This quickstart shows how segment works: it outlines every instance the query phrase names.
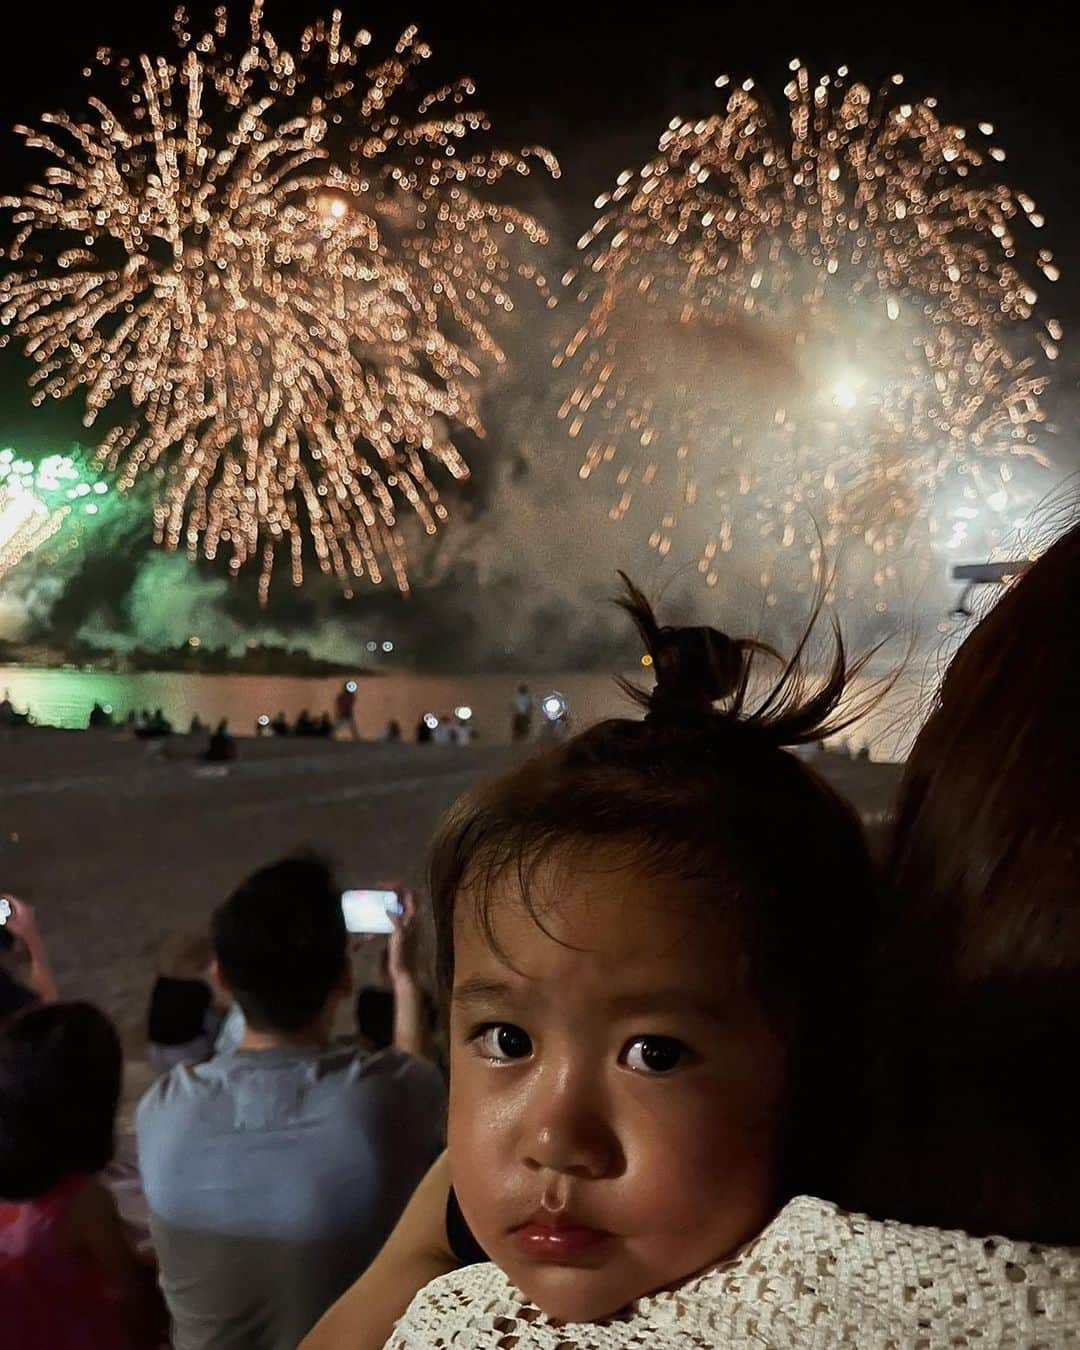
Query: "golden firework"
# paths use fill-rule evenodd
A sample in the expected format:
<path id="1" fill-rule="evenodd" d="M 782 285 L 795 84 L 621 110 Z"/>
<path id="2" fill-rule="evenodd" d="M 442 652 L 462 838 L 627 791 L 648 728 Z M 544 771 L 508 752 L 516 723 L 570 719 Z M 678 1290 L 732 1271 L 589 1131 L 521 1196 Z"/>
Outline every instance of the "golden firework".
<path id="1" fill-rule="evenodd" d="M 278 44 L 255 3 L 242 52 L 230 54 L 225 9 L 207 34 L 194 35 L 178 10 L 176 54 L 128 61 L 102 49 L 87 75 L 95 84 L 83 115 L 56 114 L 18 133 L 52 160 L 39 183 L 3 203 L 15 228 L 0 289 L 0 321 L 34 362 L 35 400 L 79 396 L 87 426 L 109 421 L 99 452 L 123 488 L 149 472 L 160 481 L 155 520 L 159 543 L 212 557 L 225 548 L 233 571 L 257 559 L 265 600 L 277 551 L 288 551 L 294 584 L 302 581 L 307 538 L 322 571 L 377 582 L 388 565 L 402 590 L 408 588 L 402 502 L 431 534 L 447 516 L 437 480 L 466 478 L 468 466 L 455 441 L 463 428 L 481 435 L 477 382 L 504 357 L 489 322 L 513 307 L 512 280 L 522 274 L 547 293 L 530 251 L 547 237 L 533 217 L 487 199 L 500 178 L 529 172 L 534 159 L 558 173 L 547 152 L 473 149 L 489 128 L 468 79 L 426 93 L 410 115 L 399 107 L 430 50 L 409 27 L 386 59 L 361 72 L 370 34 L 344 35 L 339 13 L 304 30 L 295 53 Z"/>
<path id="2" fill-rule="evenodd" d="M 906 102 L 899 74 L 876 93 L 841 70 L 816 80 L 795 60 L 782 115 L 747 81 L 729 90 L 724 111 L 697 121 L 673 120 L 660 139 L 658 155 L 598 200 L 599 219 L 580 241 L 583 263 L 568 277 L 586 314 L 555 363 L 572 371 L 576 384 L 559 413 L 583 446 L 582 479 L 609 465 L 618 487 L 612 518 L 626 516 L 642 486 L 660 497 L 651 543 L 664 556 L 685 523 L 700 544 L 699 570 L 715 585 L 719 560 L 742 530 L 761 551 L 817 542 L 813 521 L 821 522 L 830 545 L 852 535 L 886 558 L 920 519 L 937 530 L 936 502 L 1005 519 L 1017 455 L 1046 463 L 1036 439 L 1049 362 L 1057 356 L 1060 324 L 1037 316 L 1036 270 L 1051 282 L 1058 276 L 1049 250 L 1028 250 L 1029 231 L 1043 224 L 1032 200 L 1003 184 L 991 125 L 972 132 L 941 120 L 934 99 Z"/>

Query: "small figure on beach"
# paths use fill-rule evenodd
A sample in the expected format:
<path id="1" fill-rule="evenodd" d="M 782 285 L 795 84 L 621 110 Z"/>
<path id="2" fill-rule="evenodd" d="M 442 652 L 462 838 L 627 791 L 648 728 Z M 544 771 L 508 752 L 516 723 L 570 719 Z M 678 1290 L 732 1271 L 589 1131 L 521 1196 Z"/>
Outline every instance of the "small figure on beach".
<path id="1" fill-rule="evenodd" d="M 355 709 L 357 693 L 357 685 L 355 681 L 349 680 L 342 687 L 335 699 L 334 728 L 338 732 L 347 730 L 354 740 L 359 739 L 359 733 L 355 718 Z"/>
<path id="2" fill-rule="evenodd" d="M 527 683 L 520 683 L 517 688 L 512 701 L 511 737 L 514 742 L 527 741 L 531 733 L 534 710 L 534 702 Z"/>

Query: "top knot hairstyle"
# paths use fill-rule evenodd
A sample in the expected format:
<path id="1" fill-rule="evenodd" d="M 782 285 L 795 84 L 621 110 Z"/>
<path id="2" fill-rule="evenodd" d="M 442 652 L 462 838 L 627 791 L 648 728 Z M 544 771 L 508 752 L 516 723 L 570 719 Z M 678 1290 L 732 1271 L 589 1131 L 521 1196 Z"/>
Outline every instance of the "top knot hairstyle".
<path id="1" fill-rule="evenodd" d="M 652 694 L 644 694 L 624 680 L 617 681 L 631 696 L 648 707 L 650 717 L 677 717 L 712 712 L 714 705 L 721 700 L 735 700 L 740 707 L 745 694 L 751 658 L 755 652 L 763 652 L 781 659 L 774 649 L 750 639 L 734 640 L 712 627 L 669 627 L 659 625 L 651 606 L 644 595 L 623 572 L 619 572 L 626 592 L 614 602 L 631 617 L 652 660 L 657 684 Z"/>
<path id="2" fill-rule="evenodd" d="M 535 869 L 552 856 L 575 867 L 604 847 L 616 853 L 622 866 L 649 874 L 705 884 L 743 952 L 746 977 L 754 993 L 791 1035 L 797 1094 L 810 1085 L 828 1097 L 843 1059 L 835 1040 L 846 1025 L 876 903 L 876 881 L 860 822 L 836 792 L 786 747 L 816 742 L 853 722 L 863 708 L 842 711 L 841 703 L 862 662 L 849 666 L 838 630 L 827 674 L 815 681 L 804 671 L 804 659 L 821 601 L 790 659 L 755 639 L 733 639 L 710 627 L 662 627 L 643 593 L 622 575 L 624 588 L 616 603 L 632 618 L 652 659 L 657 684 L 651 693 L 618 681 L 646 716 L 605 720 L 460 799 L 441 824 L 431 852 L 429 878 L 435 921 L 439 983 L 447 996 L 454 980 L 454 910 L 468 904 L 496 951 L 496 884 L 507 875 L 517 880 L 525 906 L 542 928 L 544 913 L 532 897 Z M 825 1120 L 818 1107 L 798 1112 L 800 1153 L 825 1165 L 821 1137 L 807 1119 Z M 751 699 L 751 676 L 758 657 L 779 669 L 762 694 Z M 825 1184 L 820 1167 L 813 1176 L 796 1167 L 794 1188 Z"/>
<path id="3" fill-rule="evenodd" d="M 827 677 L 814 687 L 803 668 L 805 653 L 823 604 L 820 595 L 793 655 L 787 661 L 776 648 L 752 638 L 733 639 L 713 627 L 661 627 L 647 598 L 625 573 L 619 572 L 625 590 L 614 602 L 632 618 L 651 659 L 657 682 L 652 692 L 643 691 L 620 677 L 615 681 L 636 702 L 647 709 L 647 721 L 695 724 L 703 717 L 717 726 L 717 718 L 744 726 L 765 742 L 788 748 L 818 742 L 845 729 L 865 713 L 864 704 L 841 712 L 841 704 L 852 680 L 860 673 L 868 657 L 849 666 L 840 630 L 834 621 L 834 657 Z M 768 656 L 782 668 L 768 693 L 751 712 L 746 708 L 753 663 L 756 656 Z"/>

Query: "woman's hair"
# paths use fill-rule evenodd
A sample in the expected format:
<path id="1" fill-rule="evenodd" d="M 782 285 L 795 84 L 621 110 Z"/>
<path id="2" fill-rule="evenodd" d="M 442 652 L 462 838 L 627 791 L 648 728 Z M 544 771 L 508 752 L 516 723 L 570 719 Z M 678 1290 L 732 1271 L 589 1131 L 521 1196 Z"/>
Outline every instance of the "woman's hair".
<path id="1" fill-rule="evenodd" d="M 839 708 L 852 676 L 838 632 L 828 674 L 813 683 L 801 669 L 813 619 L 790 662 L 756 640 L 735 640 L 713 628 L 661 627 L 645 597 L 625 578 L 620 604 L 638 627 L 657 678 L 651 694 L 621 683 L 645 711 L 645 718 L 605 720 L 459 800 L 439 827 L 430 860 L 439 981 L 445 995 L 453 982 L 453 912 L 465 893 L 488 940 L 498 950 L 491 886 L 506 874 L 518 876 L 524 903 L 541 928 L 545 920 L 530 896 L 536 867 L 557 854 L 560 862 L 604 849 L 624 867 L 707 885 L 740 946 L 751 991 L 782 1021 L 803 1083 L 817 1075 L 808 1065 L 836 1064 L 835 1033 L 847 1025 L 837 1010 L 865 963 L 863 943 L 877 891 L 859 819 L 837 793 L 786 747 L 813 743 L 849 724 Z M 779 674 L 751 710 L 750 683 L 754 660 L 763 657 L 780 662 Z"/>
<path id="2" fill-rule="evenodd" d="M 910 755 L 900 796 L 889 869 L 892 895 L 877 954 L 878 1013 L 869 1021 L 869 1102 L 861 1121 L 856 1176 L 846 1202 L 886 1217 L 1052 1243 L 1080 1244 L 1080 1153 L 1076 1138 L 1076 1058 L 1080 1037 L 1080 525 L 1061 538 L 1002 598 L 962 645 L 947 673 L 934 708 Z"/>
<path id="3" fill-rule="evenodd" d="M 88 1003 L 62 1003 L 30 1010 L 11 1021 L 0 1034 L 0 1198 L 23 1201 L 44 1194 L 69 1175 L 99 1173 L 112 1160 L 114 1123 L 121 1089 L 122 1057 L 120 1042 L 113 1025 L 103 1013 Z"/>

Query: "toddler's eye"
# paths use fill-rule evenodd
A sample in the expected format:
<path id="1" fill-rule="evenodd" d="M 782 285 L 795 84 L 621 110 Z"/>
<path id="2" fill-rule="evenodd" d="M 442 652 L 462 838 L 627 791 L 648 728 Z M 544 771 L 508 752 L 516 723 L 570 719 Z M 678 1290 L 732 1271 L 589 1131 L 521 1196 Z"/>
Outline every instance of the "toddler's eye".
<path id="1" fill-rule="evenodd" d="M 687 1055 L 687 1048 L 681 1041 L 668 1037 L 655 1035 L 639 1037 L 629 1043 L 623 1053 L 622 1060 L 626 1067 L 636 1072 L 657 1076 L 671 1073 L 683 1063 Z"/>
<path id="2" fill-rule="evenodd" d="M 473 1039 L 484 1057 L 496 1063 L 508 1063 L 527 1058 L 532 1052 L 532 1041 L 524 1030 L 512 1024 L 491 1024 L 480 1029 Z"/>

